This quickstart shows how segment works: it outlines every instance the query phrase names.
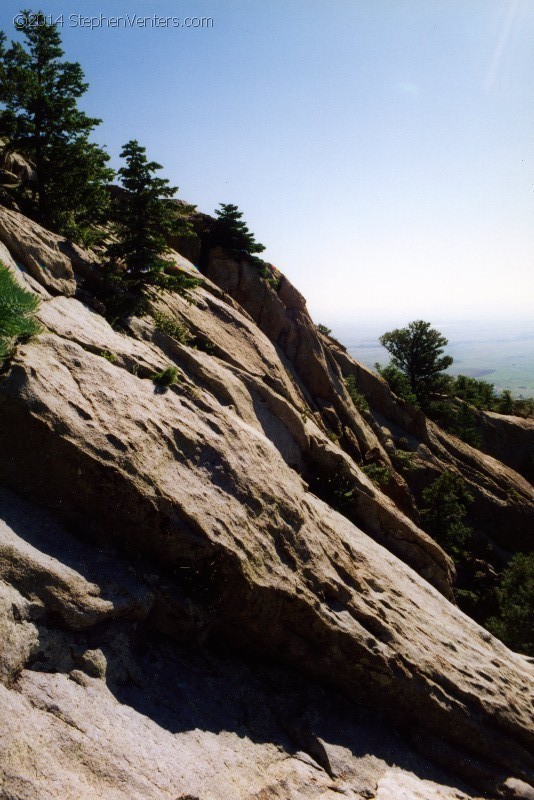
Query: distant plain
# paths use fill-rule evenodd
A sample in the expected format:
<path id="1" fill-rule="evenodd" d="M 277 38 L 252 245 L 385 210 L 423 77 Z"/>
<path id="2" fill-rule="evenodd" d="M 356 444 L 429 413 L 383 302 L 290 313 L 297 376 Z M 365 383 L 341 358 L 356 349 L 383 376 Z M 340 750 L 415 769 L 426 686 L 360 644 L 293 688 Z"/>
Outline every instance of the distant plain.
<path id="1" fill-rule="evenodd" d="M 515 397 L 534 397 L 534 320 L 437 320 L 430 321 L 449 341 L 445 352 L 453 357 L 454 363 L 448 371 L 453 375 L 461 374 L 493 383 L 497 392 L 508 388 Z M 373 369 L 376 362 L 385 365 L 390 356 L 378 341 L 380 335 L 397 327 L 404 327 L 408 320 L 394 320 L 390 319 L 369 319 L 351 322 L 327 322 L 334 336 L 347 348 L 352 357 Z"/>

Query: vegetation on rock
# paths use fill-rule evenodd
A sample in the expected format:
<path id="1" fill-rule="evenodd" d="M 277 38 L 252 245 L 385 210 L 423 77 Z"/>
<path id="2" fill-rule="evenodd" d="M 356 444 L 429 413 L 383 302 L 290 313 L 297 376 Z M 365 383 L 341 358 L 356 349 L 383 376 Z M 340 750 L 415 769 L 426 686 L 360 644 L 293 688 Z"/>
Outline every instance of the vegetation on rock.
<path id="1" fill-rule="evenodd" d="M 494 386 L 488 382 L 461 375 L 454 378 L 443 371 L 453 363 L 452 357 L 441 355 L 448 341 L 437 330 L 430 328 L 430 322 L 414 321 L 404 328 L 385 333 L 379 341 L 393 356 L 392 361 L 384 367 L 376 363 L 375 368 L 397 396 L 415 407 L 421 407 L 428 416 L 446 430 L 473 447 L 480 448 L 483 439 L 478 428 L 477 411 L 493 411 L 505 414 L 520 413 L 523 417 L 534 414 L 534 399 L 514 400 L 507 389 L 500 396 L 495 393 Z"/>
<path id="2" fill-rule="evenodd" d="M 33 316 L 39 305 L 39 298 L 34 294 L 26 290 L 19 285 L 10 270 L 0 262 L 0 364 L 9 356 L 18 342 L 23 342 L 38 334 L 40 330 L 40 326 Z"/>
<path id="3" fill-rule="evenodd" d="M 174 265 L 168 257 L 170 250 L 165 237 L 187 235 L 191 229 L 189 223 L 179 214 L 177 205 L 171 200 L 178 188 L 169 186 L 169 180 L 155 176 L 155 172 L 162 169 L 161 165 L 147 160 L 146 149 L 135 140 L 131 140 L 124 147 L 120 156 L 126 160 L 126 165 L 118 171 L 124 191 L 114 211 L 113 230 L 116 240 L 107 246 L 108 267 L 107 272 L 110 283 L 115 289 L 115 306 L 138 311 L 144 304 L 146 287 L 151 285 L 176 290 L 183 294 L 198 284 L 198 280 L 182 272 L 170 275 L 165 272 Z"/>
<path id="4" fill-rule="evenodd" d="M 474 618 L 510 647 L 528 655 L 534 655 L 534 556 L 517 553 L 503 572 L 499 566 L 500 559 L 490 545 L 477 542 L 472 526 L 467 523 L 470 506 L 474 498 L 459 475 L 445 472 L 423 491 L 423 507 L 421 511 L 423 526 L 454 560 L 458 573 L 455 594 L 459 606 L 470 616 Z"/>
<path id="5" fill-rule="evenodd" d="M 122 188 L 106 189 L 105 155 L 91 143 L 75 103 L 78 65 L 61 65 L 56 57 L 50 67 L 51 88 L 66 80 L 65 107 L 78 131 L 49 143 L 40 183 L 19 196 L 44 224 L 89 242 L 108 195 L 113 199 L 106 225 L 108 265 L 102 280 L 96 251 L 86 259 L 59 237 L 9 211 L 15 221 L 1 243 L 49 292 L 38 316 L 51 333 L 19 352 L 14 367 L 1 370 L 0 478 L 21 492 L 14 514 L 3 496 L 0 601 L 0 698 L 8 751 L 28 753 L 8 774 L 8 796 L 25 785 L 29 796 L 43 796 L 45 781 L 63 796 L 69 782 L 86 797 L 112 795 L 128 760 L 133 796 L 210 796 L 183 770 L 176 785 L 177 742 L 194 728 L 206 734 L 210 781 L 223 797 L 217 765 L 227 763 L 226 785 L 237 786 L 235 771 L 259 742 L 284 769 L 281 781 L 262 754 L 256 773 L 267 781 L 254 795 L 302 796 L 293 778 L 323 782 L 325 792 L 345 792 L 356 765 L 349 748 L 337 747 L 334 771 L 316 728 L 316 697 L 332 715 L 324 685 L 333 683 L 346 716 L 334 718 L 334 743 L 357 741 L 350 704 L 368 703 L 364 724 L 377 706 L 442 743 L 469 780 L 479 779 L 485 796 L 502 774 L 524 776 L 522 744 L 528 733 L 527 664 L 496 643 L 453 605 L 453 588 L 459 607 L 515 649 L 534 656 L 534 556 L 518 554 L 503 568 L 515 546 L 512 528 L 526 529 L 529 491 L 518 476 L 456 442 L 388 391 L 381 380 L 354 362 L 321 325 L 315 327 L 289 281 L 279 298 L 256 278 L 277 287 L 280 273 L 255 255 L 262 252 L 235 205 L 222 205 L 208 232 L 209 244 L 225 249 L 228 284 L 207 281 L 203 300 L 195 306 L 170 293 L 153 302 L 158 288 L 186 293 L 197 282 L 175 267 L 168 247 L 188 234 L 187 210 L 173 199 L 175 193 L 136 140 L 123 147 Z M 443 375 L 445 338 L 422 320 L 384 335 L 394 361 L 379 371 L 397 395 L 475 445 L 479 410 L 514 411 L 512 395 L 496 396 L 491 383 Z M 0 264 L 0 367 L 17 343 L 37 334 L 37 297 L 18 285 L 12 272 Z M 85 542 L 72 538 L 33 508 L 19 531 L 19 515 L 30 494 L 77 524 Z M 103 314 L 113 317 L 147 309 L 155 325 L 131 321 L 122 337 L 84 304 Z M 0 41 L 0 70 L 13 82 L 19 57 L 23 88 L 32 87 L 22 50 L 8 56 Z M 239 690 L 230 727 L 227 704 L 211 712 L 228 680 Z M 307 747 L 311 763 L 278 757 L 288 734 L 292 749 Z M 73 752 L 66 772 L 48 767 L 50 740 L 58 753 Z M 239 661 L 248 642 L 254 648 L 254 686 Z M 0 117 L 15 141 L 17 114 L 13 103 Z M 55 28 L 43 25 L 42 48 L 59 46 Z M 218 731 L 242 731 L 245 697 L 248 736 L 226 736 L 220 748 Z M 263 668 L 281 653 L 294 672 L 289 681 L 277 664 Z M 224 637 L 224 664 L 215 683 L 212 669 Z M 506 533 L 500 549 L 490 539 L 495 530 Z M 183 687 L 194 684 L 193 701 L 185 704 Z M 371 796 L 382 778 L 374 779 L 361 794 Z M 154 401 L 181 379 L 180 391 Z M 102 771 L 102 756 L 112 749 L 115 757 Z M 295 681 L 307 691 L 295 704 Z M 459 578 L 454 588 L 450 558 L 454 560 Z M 390 757 L 383 773 L 391 789 Z M 483 763 L 495 751 L 495 767 Z M 53 162 L 60 174 L 46 177 Z M 251 782 L 239 777 L 249 796 Z"/>
<path id="6" fill-rule="evenodd" d="M 452 357 L 442 355 L 444 348 L 447 344 L 447 339 L 435 329 L 431 328 L 430 323 L 419 320 L 410 323 L 407 327 L 387 332 L 380 337 L 380 342 L 392 356 L 392 365 L 402 372 L 408 380 L 411 390 L 421 405 L 426 405 L 431 398 L 441 393 L 444 387 L 443 373 L 453 362 Z"/>
<path id="7" fill-rule="evenodd" d="M 152 316 L 155 322 L 157 329 L 170 336 L 181 344 L 187 345 L 194 339 L 193 335 L 187 326 L 179 322 L 173 316 L 157 310 L 152 312 Z"/>
<path id="8" fill-rule="evenodd" d="M 383 367 L 376 362 L 375 367 L 380 376 L 385 379 L 392 390 L 398 397 L 416 407 L 420 406 L 416 396 L 412 390 L 408 378 L 399 368 L 390 363 Z"/>
<path id="9" fill-rule="evenodd" d="M 448 395 L 444 395 L 440 400 L 434 400 L 430 402 L 426 410 L 429 417 L 438 423 L 441 427 L 457 436 L 468 444 L 474 447 L 480 447 L 481 443 L 481 436 L 477 429 L 477 418 L 475 410 L 467 402 L 460 400 L 456 400 L 454 396 Z"/>
<path id="10" fill-rule="evenodd" d="M 387 485 L 391 478 L 391 472 L 386 466 L 372 463 L 361 466 L 362 472 L 376 485 L 380 487 Z"/>
<path id="11" fill-rule="evenodd" d="M 277 268 L 260 258 L 257 254 L 265 251 L 265 246 L 257 241 L 243 220 L 243 214 L 236 205 L 220 203 L 220 208 L 215 210 L 216 217 L 204 233 L 202 239 L 202 254 L 201 259 L 203 266 L 207 266 L 209 253 L 213 248 L 220 247 L 230 257 L 239 261 L 244 259 L 253 265 L 263 280 L 275 289 L 280 285 L 281 273 Z"/>
<path id="12" fill-rule="evenodd" d="M 168 387 L 174 384 L 178 381 L 180 374 L 178 367 L 170 366 L 154 374 L 152 378 L 153 382 L 159 387 Z"/>
<path id="13" fill-rule="evenodd" d="M 358 390 L 356 378 L 354 374 L 350 374 L 345 378 L 345 383 L 348 392 L 356 408 L 362 413 L 369 410 L 369 405 L 364 395 Z"/>
<path id="14" fill-rule="evenodd" d="M 220 208 L 215 211 L 216 217 L 208 233 L 208 243 L 210 248 L 221 247 L 230 256 L 237 259 L 246 258 L 265 250 L 265 246 L 258 243 L 242 218 L 243 214 L 236 205 L 220 203 Z"/>

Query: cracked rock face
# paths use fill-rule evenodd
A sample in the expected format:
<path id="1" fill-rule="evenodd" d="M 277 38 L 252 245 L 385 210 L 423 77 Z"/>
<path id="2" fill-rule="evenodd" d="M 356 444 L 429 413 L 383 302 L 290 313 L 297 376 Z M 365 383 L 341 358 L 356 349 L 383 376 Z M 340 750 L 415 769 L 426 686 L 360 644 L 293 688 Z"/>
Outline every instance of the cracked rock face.
<path id="1" fill-rule="evenodd" d="M 129 566 L 113 548 L 98 549 L 77 540 L 49 513 L 5 489 L 0 490 L 2 548 L 0 594 L 2 613 L 0 707 L 3 721 L 0 733 L 0 788 L 6 797 L 32 800 L 36 797 L 65 799 L 94 798 L 227 798 L 275 797 L 284 798 L 395 798 L 401 796 L 442 800 L 479 797 L 462 783 L 414 753 L 383 714 L 355 705 L 348 707 L 345 698 L 290 669 L 265 664 L 262 659 L 231 655 L 224 644 L 208 649 L 191 636 L 180 646 L 159 630 L 157 608 L 165 589 L 145 565 Z M 64 605 L 87 610 L 81 627 L 79 615 L 59 618 L 47 599 L 61 593 Z M 48 564 L 49 575 L 46 593 L 37 578 L 44 564 Z M 16 576 L 7 565 L 20 565 Z"/>
<path id="2" fill-rule="evenodd" d="M 384 432 L 349 406 L 343 391 L 342 357 L 325 347 L 309 327 L 302 298 L 290 286 L 251 309 L 254 275 L 235 283 L 233 299 L 207 280 L 194 305 L 167 293 L 154 300 L 158 308 L 191 328 L 196 348 L 157 330 L 151 317 L 129 320 L 129 335 L 116 333 L 104 319 L 58 289 L 19 256 L 45 240 L 51 275 L 58 238 L 27 221 L 1 237 L 13 258 L 47 289 L 38 315 L 46 332 L 20 347 L 0 379 L 0 703 L 0 791 L 10 798 L 286 798 L 428 798 L 527 797 L 534 762 L 530 706 L 532 666 L 480 628 L 451 603 L 452 562 L 408 514 L 370 483 L 353 458 L 328 437 L 327 421 L 332 415 L 353 432 L 357 452 L 374 449 L 387 460 Z M 530 489 L 512 470 L 454 445 L 419 419 L 403 422 L 426 443 L 430 459 L 453 459 L 484 487 L 484 508 L 494 508 L 501 486 L 518 486 L 520 520 L 532 509 Z M 351 487 L 351 512 L 344 517 L 311 491 L 307 481 L 340 469 Z M 170 365 L 179 367 L 179 382 L 162 391 L 151 376 Z M 395 411 L 377 383 L 375 392 L 385 420 L 397 425 L 405 410 Z M 266 303 L 280 323 L 268 329 Z M 78 281 L 77 260 L 70 257 L 73 279 Z"/>

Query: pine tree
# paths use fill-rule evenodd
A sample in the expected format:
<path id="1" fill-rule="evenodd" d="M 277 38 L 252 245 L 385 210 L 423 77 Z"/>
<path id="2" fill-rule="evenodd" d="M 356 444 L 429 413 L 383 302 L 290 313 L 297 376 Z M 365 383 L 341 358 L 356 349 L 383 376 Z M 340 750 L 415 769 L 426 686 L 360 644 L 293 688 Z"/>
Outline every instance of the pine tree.
<path id="1" fill-rule="evenodd" d="M 26 47 L 16 41 L 6 50 L 4 33 L 0 41 L 0 99 L 3 109 L 0 113 L 0 135 L 9 149 L 23 153 L 35 165 L 36 181 L 29 194 L 19 198 L 23 209 L 51 229 L 82 239 L 92 225 L 102 221 L 109 197 L 105 184 L 112 180 L 113 172 L 105 165 L 109 158 L 102 149 L 89 142 L 89 135 L 101 120 L 89 117 L 77 108 L 77 101 L 88 89 L 80 64 L 60 60 L 64 54 L 56 25 L 50 23 L 41 12 L 22 11 L 24 19 L 16 23 L 16 29 L 24 34 Z"/>
<path id="2" fill-rule="evenodd" d="M 212 248 L 217 246 L 223 248 L 231 257 L 239 259 L 264 251 L 265 247 L 256 241 L 254 236 L 250 231 L 242 219 L 243 213 L 239 211 L 237 205 L 220 203 L 220 209 L 215 211 L 217 218 L 213 224 L 208 235 L 208 247 Z"/>
<path id="3" fill-rule="evenodd" d="M 430 323 L 420 320 L 410 323 L 406 328 L 393 330 L 384 334 L 379 340 L 392 356 L 392 364 L 405 375 L 409 382 L 411 390 L 424 408 L 431 398 L 447 388 L 447 378 L 442 372 L 453 363 L 452 357 L 442 355 L 443 349 L 448 343 L 447 339 L 436 330 L 430 327 Z"/>
<path id="4" fill-rule="evenodd" d="M 176 290 L 187 294 L 187 289 L 199 284 L 197 280 L 183 273 L 169 275 L 164 271 L 174 264 L 167 256 L 170 250 L 166 236 L 183 236 L 191 233 L 191 225 L 180 214 L 177 205 L 172 199 L 177 191 L 177 187 L 170 187 L 168 180 L 157 177 L 154 173 L 163 168 L 158 163 L 147 161 L 146 150 L 135 140 L 131 140 L 123 148 L 121 155 L 127 163 L 118 172 L 124 192 L 118 197 L 114 214 L 114 233 L 117 240 L 108 246 L 109 271 L 120 291 L 125 292 L 133 297 L 141 298 L 146 285 L 154 285 Z"/>

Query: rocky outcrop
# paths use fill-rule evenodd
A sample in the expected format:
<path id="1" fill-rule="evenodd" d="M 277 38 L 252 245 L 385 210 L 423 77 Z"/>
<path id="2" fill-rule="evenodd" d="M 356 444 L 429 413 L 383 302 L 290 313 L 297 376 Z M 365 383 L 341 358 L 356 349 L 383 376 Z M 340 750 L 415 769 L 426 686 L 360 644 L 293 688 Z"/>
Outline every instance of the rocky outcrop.
<path id="1" fill-rule="evenodd" d="M 378 408 L 366 419 L 351 402 L 335 352 L 317 336 L 300 297 L 288 284 L 266 292 L 261 306 L 253 306 L 253 273 L 230 286 L 236 267 L 220 264 L 229 274 L 196 290 L 194 304 L 169 293 L 152 298 L 159 311 L 190 328 L 188 344 L 158 329 L 152 318 L 130 319 L 128 335 L 113 330 L 104 319 L 70 296 L 44 296 L 39 313 L 44 331 L 36 340 L 20 346 L 0 378 L 0 502 L 1 714 L 6 721 L 0 733 L 0 787 L 7 797 L 126 798 L 326 798 L 333 797 L 420 798 L 529 797 L 534 758 L 529 701 L 533 668 L 449 603 L 452 565 L 439 546 L 369 480 L 349 452 L 348 439 L 363 457 L 374 448 L 391 464 Z M 515 477 L 505 466 L 491 478 L 490 464 L 426 427 L 427 459 L 453 458 L 476 479 L 493 480 L 492 498 Z M 179 369 L 179 380 L 165 391 L 150 379 L 169 364 Z M 311 491 L 322 487 L 350 504 L 344 516 Z M 28 222 L 30 247 L 47 233 Z M 342 425 L 338 442 L 328 437 L 334 419 Z M 51 289 L 49 274 L 37 270 L 32 277 Z M 17 253 L 25 253 L 25 227 L 20 227 Z"/>
<path id="2" fill-rule="evenodd" d="M 374 463 L 386 466 L 391 476 L 389 491 L 397 506 L 418 522 L 417 504 L 423 489 L 445 470 L 462 475 L 475 499 L 473 514 L 475 526 L 482 534 L 506 550 L 529 550 L 532 546 L 532 525 L 534 510 L 534 492 L 531 484 L 512 469 L 446 433 L 417 410 L 397 398 L 382 378 L 354 360 L 339 343 L 318 333 L 307 312 L 304 299 L 284 277 L 277 290 L 262 281 L 252 264 L 227 259 L 218 251 L 213 251 L 207 275 L 232 296 L 249 312 L 256 323 L 281 351 L 306 391 L 306 397 L 312 408 L 317 409 L 327 430 L 343 434 L 340 445 L 361 464 Z M 369 404 L 371 414 L 366 418 L 358 412 L 347 393 L 344 380 L 352 374 L 359 389 Z M 414 455 L 414 471 L 399 471 L 393 459 L 399 440 L 404 440 Z M 522 426 L 520 419 L 514 430 L 525 429 L 524 451 L 530 451 L 529 422 Z M 348 509 L 352 519 L 367 529 L 362 516 Z M 358 444 L 358 454 L 351 445 L 353 436 Z"/>
<path id="3" fill-rule="evenodd" d="M 25 800 L 44 798 L 63 800 L 154 800 L 182 798 L 274 798 L 297 800 L 303 797 L 333 800 L 341 794 L 351 799 L 467 800 L 479 795 L 413 752 L 381 714 L 348 706 L 341 696 L 278 666 L 238 658 L 201 646 L 199 639 L 182 646 L 157 634 L 152 620 L 166 588 L 163 583 L 156 587 L 148 565 L 130 565 L 113 549 L 100 550 L 77 540 L 49 513 L 2 488 L 0 535 L 0 710 L 0 788 L 3 796 Z"/>
<path id="4" fill-rule="evenodd" d="M 521 474 L 530 481 L 534 483 L 534 420 L 489 412 L 476 412 L 476 427 L 481 437 L 480 450 L 492 456 Z"/>
<path id="5" fill-rule="evenodd" d="M 0 240 L 8 250 L 12 258 L 22 266 L 40 285 L 53 294 L 74 295 L 76 290 L 75 269 L 82 275 L 97 264 L 97 258 L 64 238 L 48 231 L 17 212 L 0 206 Z"/>
<path id="6" fill-rule="evenodd" d="M 212 388 L 223 401 L 234 407 L 240 418 L 253 425 L 270 439 L 289 465 L 303 475 L 315 493 L 332 500 L 343 499 L 344 511 L 368 533 L 409 564 L 447 596 L 451 597 L 452 564 L 433 541 L 362 473 L 355 462 L 328 436 L 320 410 L 312 412 L 307 400 L 308 393 L 299 376 L 287 359 L 281 360 L 277 349 L 239 308 L 229 307 L 230 297 L 219 297 L 216 287 L 206 281 L 204 288 L 197 291 L 195 304 L 191 306 L 182 297 L 166 295 L 155 303 L 159 311 L 187 325 L 193 334 L 198 347 L 208 349 L 224 367 L 219 366 L 216 379 L 212 374 L 214 359 L 205 357 L 201 371 L 196 356 L 192 357 L 190 348 L 178 347 L 150 327 L 137 323 L 133 329 L 136 335 L 163 347 L 171 358 L 185 359 L 196 384 Z M 369 428 L 367 434 L 373 445 L 378 442 Z M 246 396 L 242 392 L 243 383 L 246 388 Z"/>

